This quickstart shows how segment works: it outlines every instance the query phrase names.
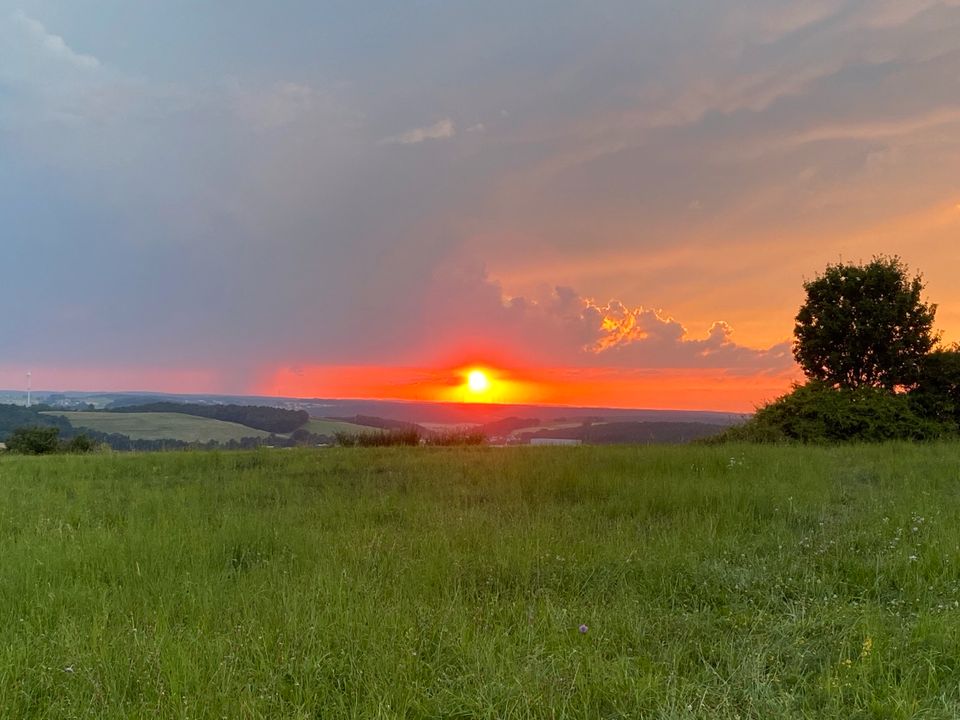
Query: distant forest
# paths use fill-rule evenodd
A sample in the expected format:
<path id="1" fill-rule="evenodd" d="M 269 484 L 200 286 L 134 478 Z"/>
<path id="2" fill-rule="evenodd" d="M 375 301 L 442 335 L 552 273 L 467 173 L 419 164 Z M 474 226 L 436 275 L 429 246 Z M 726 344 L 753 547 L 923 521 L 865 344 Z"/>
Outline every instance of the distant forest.
<path id="1" fill-rule="evenodd" d="M 4 440 L 12 434 L 14 430 L 23 427 L 55 427 L 59 429 L 62 436 L 70 437 L 73 432 L 73 427 L 66 418 L 59 416 L 51 416 L 39 414 L 43 410 L 53 409 L 39 404 L 29 408 L 23 406 L 10 404 L 0 404 L 0 441 Z"/>

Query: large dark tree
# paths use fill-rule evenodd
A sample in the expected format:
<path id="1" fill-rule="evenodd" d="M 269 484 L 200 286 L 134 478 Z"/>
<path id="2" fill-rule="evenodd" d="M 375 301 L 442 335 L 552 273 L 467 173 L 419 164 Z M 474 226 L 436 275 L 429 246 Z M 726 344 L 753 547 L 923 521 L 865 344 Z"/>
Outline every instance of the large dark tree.
<path id="1" fill-rule="evenodd" d="M 920 377 L 922 361 L 938 340 L 932 330 L 936 306 L 924 302 L 921 296 L 924 286 L 920 275 L 910 277 L 908 269 L 898 257 L 881 256 L 864 265 L 838 263 L 827 267 L 822 275 L 803 284 L 808 297 L 796 317 L 794 355 L 807 377 L 841 388 L 878 387 L 890 390 L 914 386 Z"/>

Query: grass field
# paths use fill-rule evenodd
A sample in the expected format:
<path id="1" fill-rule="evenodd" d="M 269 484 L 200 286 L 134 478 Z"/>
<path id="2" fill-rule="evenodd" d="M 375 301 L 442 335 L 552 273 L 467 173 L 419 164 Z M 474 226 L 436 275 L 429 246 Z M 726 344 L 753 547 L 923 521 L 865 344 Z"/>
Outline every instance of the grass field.
<path id="1" fill-rule="evenodd" d="M 339 421 L 312 418 L 301 428 L 315 434 L 332 436 L 334 433 L 343 432 L 354 434 L 362 433 L 381 432 L 381 430 L 377 428 Z"/>
<path id="2" fill-rule="evenodd" d="M 944 445 L 831 448 L 768 447 L 392 448 L 0 458 L 0 718 L 960 718 L 960 446 Z"/>
<path id="3" fill-rule="evenodd" d="M 520 428 L 511 431 L 509 435 L 512 437 L 518 437 L 523 434 L 528 433 L 535 433 L 544 430 L 557 430 L 581 427 L 584 423 L 582 421 L 576 422 L 559 421 L 552 423 Z M 599 422 L 594 422 L 593 425 L 601 425 L 607 423 Z"/>
<path id="4" fill-rule="evenodd" d="M 108 433 L 119 433 L 128 436 L 132 439 L 172 439 L 190 442 L 206 442 L 212 440 L 226 442 L 232 439 L 239 440 L 245 437 L 268 437 L 269 433 L 251 428 L 240 424 L 178 413 L 57 412 L 52 411 L 45 414 L 66 416 L 74 427 L 91 429 Z"/>

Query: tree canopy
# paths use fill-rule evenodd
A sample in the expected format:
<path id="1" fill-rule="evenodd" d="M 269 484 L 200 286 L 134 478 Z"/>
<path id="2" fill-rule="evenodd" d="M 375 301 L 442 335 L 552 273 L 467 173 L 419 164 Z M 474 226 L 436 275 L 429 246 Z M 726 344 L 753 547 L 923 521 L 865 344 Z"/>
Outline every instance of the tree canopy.
<path id="1" fill-rule="evenodd" d="M 889 390 L 914 387 L 920 378 L 924 359 L 938 340 L 932 329 L 937 306 L 923 302 L 921 295 L 925 286 L 920 275 L 910 277 L 908 269 L 898 257 L 877 256 L 868 264 L 839 263 L 827 266 L 823 274 L 804 284 L 807 296 L 796 317 L 794 356 L 808 378 L 839 388 L 879 387 Z"/>

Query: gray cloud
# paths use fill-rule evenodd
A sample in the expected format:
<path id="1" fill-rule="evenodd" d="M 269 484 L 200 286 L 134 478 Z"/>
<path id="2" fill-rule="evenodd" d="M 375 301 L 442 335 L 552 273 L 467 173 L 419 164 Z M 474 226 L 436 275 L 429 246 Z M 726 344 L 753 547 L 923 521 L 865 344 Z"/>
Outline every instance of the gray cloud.
<path id="1" fill-rule="evenodd" d="M 934 298 L 948 309 L 953 285 L 948 269 L 960 260 L 946 220 L 924 226 L 896 223 L 955 198 L 959 136 L 960 8 L 956 2 L 863 2 L 858 0 L 607 3 L 577 6 L 542 2 L 439 3 L 424 11 L 349 8 L 338 14 L 313 3 L 282 14 L 256 7 L 193 6 L 189 29 L 163 4 L 125 5 L 112 26 L 87 7 L 7 9 L 0 0 L 0 217 L 4 265 L 26 267 L 0 284 L 0 304 L 11 308 L 32 297 L 32 314 L 7 317 L 0 365 L 46 358 L 93 365 L 100 361 L 230 369 L 238 384 L 265 365 L 287 363 L 425 363 L 455 353 L 508 347 L 538 363 L 621 367 L 719 367 L 761 371 L 790 366 L 786 345 L 803 278 L 837 257 L 900 251 L 944 290 Z"/>
<path id="2" fill-rule="evenodd" d="M 398 135 L 388 137 L 381 140 L 381 144 L 400 144 L 404 145 L 417 144 L 430 140 L 451 139 L 456 133 L 455 123 L 449 118 L 444 118 L 431 125 L 412 129 Z"/>
<path id="3" fill-rule="evenodd" d="M 21 11 L 17 11 L 12 18 L 15 24 L 19 26 L 42 51 L 59 60 L 64 61 L 78 68 L 86 70 L 99 68 L 101 64 L 97 58 L 91 55 L 77 52 L 68 45 L 61 36 L 49 32 L 42 23 L 28 16 Z"/>

